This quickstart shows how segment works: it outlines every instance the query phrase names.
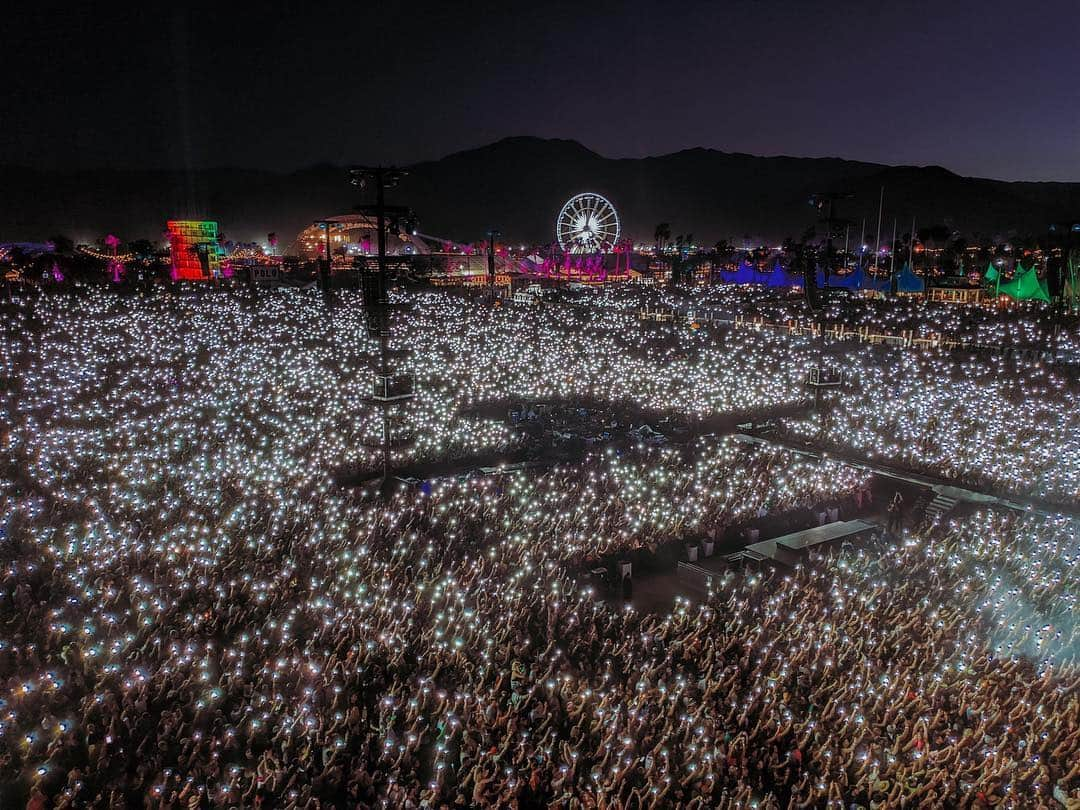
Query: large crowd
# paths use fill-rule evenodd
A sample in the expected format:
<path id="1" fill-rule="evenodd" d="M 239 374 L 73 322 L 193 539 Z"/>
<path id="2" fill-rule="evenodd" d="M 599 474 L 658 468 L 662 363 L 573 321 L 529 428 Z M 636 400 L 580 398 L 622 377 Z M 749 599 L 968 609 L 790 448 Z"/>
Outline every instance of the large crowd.
<path id="1" fill-rule="evenodd" d="M 774 324 L 801 323 L 843 324 L 849 331 L 865 328 L 874 333 L 898 335 L 909 333 L 916 338 L 943 336 L 972 348 L 996 348 L 1011 351 L 1025 350 L 1080 359 L 1080 323 L 1075 312 L 1065 313 L 1039 305 L 1004 302 L 993 305 L 948 303 L 920 298 L 881 298 L 843 291 L 828 292 L 816 311 L 809 308 L 803 289 L 731 284 L 693 288 L 654 287 L 646 290 L 607 288 L 597 301 L 605 306 L 624 309 L 674 310 L 701 316 L 733 319 L 737 314 L 750 321 L 759 320 Z"/>
<path id="2" fill-rule="evenodd" d="M 1059 367 L 1040 361 L 1011 356 L 961 356 L 945 351 L 913 352 L 895 348 L 872 348 L 843 365 L 847 388 L 824 419 L 793 418 L 785 424 L 792 435 L 855 453 L 861 457 L 1000 492 L 1031 495 L 1074 507 L 1080 503 L 1080 384 L 1075 367 Z"/>
<path id="3" fill-rule="evenodd" d="M 862 344 L 805 337 L 776 337 L 770 332 L 721 328 L 727 342 L 716 350 L 748 358 L 733 369 L 747 388 L 763 385 L 752 347 L 769 346 L 774 365 L 762 375 L 767 381 L 780 374 L 791 398 L 798 395 L 799 376 L 814 366 L 844 378 L 845 386 L 824 420 L 817 415 L 784 419 L 783 428 L 791 438 L 958 483 L 989 488 L 1001 493 L 1032 496 L 1068 506 L 1080 506 L 1080 323 L 1074 317 L 1051 323 L 1046 312 L 1021 308 L 1000 310 L 911 300 L 883 302 L 867 298 L 830 303 L 821 313 L 810 313 L 798 290 L 786 293 L 762 287 L 725 286 L 705 289 L 690 300 L 666 290 L 633 291 L 619 288 L 596 295 L 596 308 L 636 315 L 640 309 L 671 310 L 701 318 L 763 317 L 771 323 L 841 323 L 850 329 L 868 325 L 883 333 L 946 334 L 972 348 L 914 350 L 898 346 Z M 701 334 L 685 327 L 694 342 Z"/>
<path id="4" fill-rule="evenodd" d="M 699 604 L 677 599 L 669 613 L 643 613 L 595 591 L 582 574 L 591 563 L 820 503 L 862 497 L 869 478 L 850 467 L 721 437 L 702 437 L 681 445 L 625 442 L 594 447 L 576 461 L 532 470 L 443 479 L 380 499 L 337 485 L 337 470 L 377 463 L 378 416 L 365 402 L 375 350 L 357 301 L 295 291 L 245 298 L 226 291 L 125 297 L 94 290 L 72 295 L 23 292 L 8 303 L 0 356 L 3 472 L 0 550 L 0 806 L 92 808 L 749 807 L 1052 807 L 1080 803 L 1080 636 L 1075 619 L 1080 550 L 1075 521 L 984 511 L 867 545 L 812 555 L 793 570 L 733 569 Z M 634 311 L 610 305 L 496 309 L 445 293 L 408 294 L 393 336 L 419 393 L 407 414 L 416 442 L 396 455 L 400 463 L 514 446 L 520 439 L 507 421 L 463 415 L 475 403 L 510 395 L 531 400 L 586 396 L 699 417 L 766 410 L 804 400 L 801 379 L 817 345 L 765 333 L 642 327 Z M 1079 466 L 1066 415 L 1050 432 L 998 445 L 992 457 L 1024 487 L 1068 495 Z M 1008 401 L 1007 378 L 1036 372 L 1010 367 L 968 383 L 987 402 Z M 1036 476 L 1019 454 L 1057 442 L 1059 457 Z M 1048 403 L 1075 394 L 1075 380 L 1056 387 L 1048 375 L 1028 398 Z M 977 395 L 944 383 L 927 395 L 958 408 Z M 942 442 L 940 459 L 978 469 L 984 458 Z M 907 371 L 957 371 L 966 362 L 927 355 Z M 868 376 L 881 359 L 853 352 L 852 363 Z M 938 434 L 947 437 L 953 413 L 941 407 Z"/>

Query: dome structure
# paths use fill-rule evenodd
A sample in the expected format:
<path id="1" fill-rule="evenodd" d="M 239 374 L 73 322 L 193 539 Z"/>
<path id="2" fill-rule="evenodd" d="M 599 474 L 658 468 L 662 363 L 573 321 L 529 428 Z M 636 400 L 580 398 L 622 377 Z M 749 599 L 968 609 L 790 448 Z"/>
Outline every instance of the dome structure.
<path id="1" fill-rule="evenodd" d="M 373 256 L 378 253 L 377 223 L 374 217 L 361 214 L 347 214 L 329 217 L 322 221 L 329 224 L 331 252 L 336 256 L 343 255 L 348 257 Z M 290 247 L 289 253 L 311 259 L 325 257 L 326 235 L 323 223 L 311 225 L 300 232 Z M 388 231 L 386 237 L 387 255 L 394 256 L 427 254 L 431 252 L 430 246 L 421 238 L 413 234 L 403 232 L 396 234 Z"/>

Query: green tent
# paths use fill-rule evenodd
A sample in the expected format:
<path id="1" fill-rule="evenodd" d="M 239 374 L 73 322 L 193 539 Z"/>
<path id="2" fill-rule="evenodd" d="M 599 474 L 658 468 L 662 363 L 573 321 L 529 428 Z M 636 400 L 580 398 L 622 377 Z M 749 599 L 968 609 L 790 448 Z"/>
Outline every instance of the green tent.
<path id="1" fill-rule="evenodd" d="M 1047 279 L 1043 278 L 1038 280 L 1039 282 L 1039 291 L 1036 299 L 1049 303 L 1051 302 L 1051 298 L 1049 292 Z"/>
<path id="2" fill-rule="evenodd" d="M 993 284 L 999 280 L 1000 275 L 996 267 L 990 262 L 984 274 L 983 280 L 988 284 Z"/>
<path id="3" fill-rule="evenodd" d="M 1012 281 L 1002 284 L 999 288 L 999 293 L 1004 294 L 1019 300 L 1039 300 L 1049 303 L 1050 299 L 1046 281 L 1038 278 L 1034 265 L 1026 271 L 1018 264 L 1016 274 Z"/>

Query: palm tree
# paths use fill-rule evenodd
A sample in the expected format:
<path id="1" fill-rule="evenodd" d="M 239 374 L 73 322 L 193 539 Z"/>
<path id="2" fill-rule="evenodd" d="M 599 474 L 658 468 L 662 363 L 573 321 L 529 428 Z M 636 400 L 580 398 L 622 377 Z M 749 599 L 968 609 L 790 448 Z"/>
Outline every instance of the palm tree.
<path id="1" fill-rule="evenodd" d="M 729 241 L 725 239 L 721 239 L 714 244 L 713 249 L 716 256 L 717 260 L 724 262 L 728 261 L 734 252 L 734 248 Z"/>
<path id="2" fill-rule="evenodd" d="M 657 255 L 661 254 L 665 245 L 671 238 L 671 228 L 669 223 L 663 222 L 657 225 L 654 231 L 654 238 L 657 248 Z"/>
<path id="3" fill-rule="evenodd" d="M 950 268 L 956 272 L 962 271 L 967 247 L 967 240 L 963 237 L 958 236 L 947 245 L 943 258 L 942 265 Z"/>
<path id="4" fill-rule="evenodd" d="M 128 243 L 126 248 L 127 252 L 135 254 L 137 258 L 144 261 L 155 258 L 160 251 L 150 240 L 142 239 L 137 239 Z"/>
<path id="5" fill-rule="evenodd" d="M 712 262 L 713 266 L 713 280 L 719 278 L 719 270 L 722 265 L 726 266 L 734 255 L 735 251 L 734 247 L 727 239 L 721 239 L 714 244 L 713 249 L 713 258 Z"/>
<path id="6" fill-rule="evenodd" d="M 53 252 L 58 255 L 65 256 L 71 255 L 74 251 L 75 246 L 73 240 L 63 235 L 54 235 L 47 240 L 53 245 Z"/>

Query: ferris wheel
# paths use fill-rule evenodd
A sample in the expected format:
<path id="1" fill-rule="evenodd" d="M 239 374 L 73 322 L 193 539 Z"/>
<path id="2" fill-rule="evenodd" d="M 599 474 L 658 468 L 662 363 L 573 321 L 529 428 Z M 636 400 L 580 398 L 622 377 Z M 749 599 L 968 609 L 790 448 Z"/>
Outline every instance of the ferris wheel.
<path id="1" fill-rule="evenodd" d="M 556 222 L 556 236 L 560 248 L 569 253 L 594 253 L 608 251 L 613 248 L 619 237 L 620 227 L 618 216 L 612 203 L 600 194 L 585 192 L 572 197 L 563 205 Z"/>

